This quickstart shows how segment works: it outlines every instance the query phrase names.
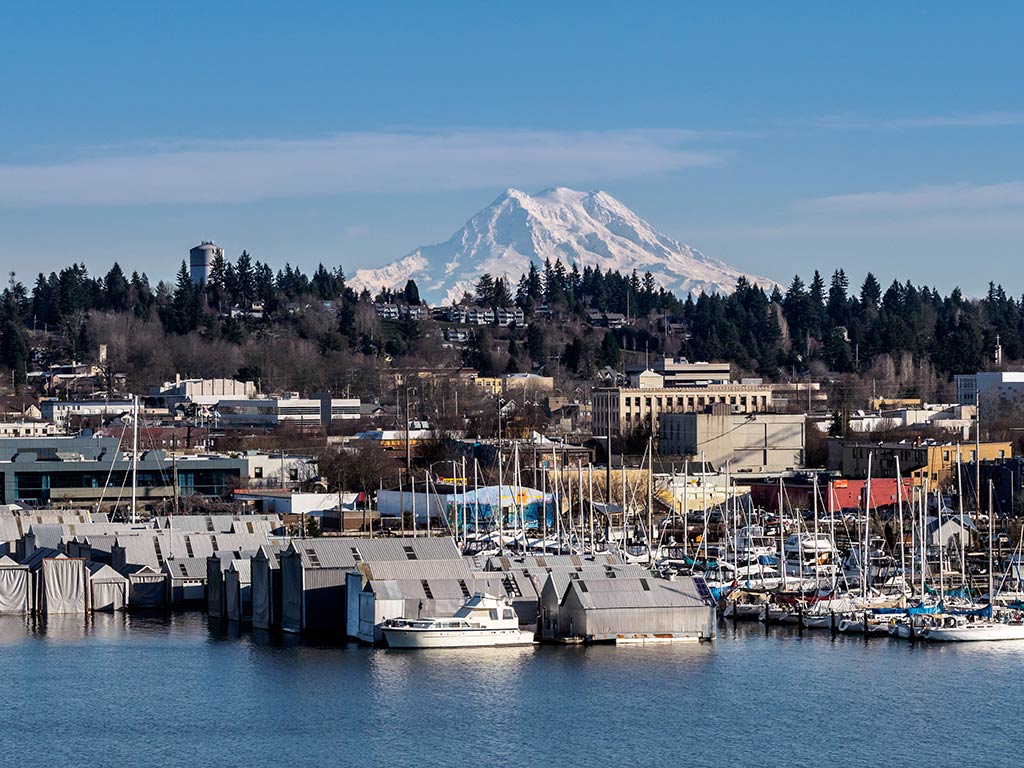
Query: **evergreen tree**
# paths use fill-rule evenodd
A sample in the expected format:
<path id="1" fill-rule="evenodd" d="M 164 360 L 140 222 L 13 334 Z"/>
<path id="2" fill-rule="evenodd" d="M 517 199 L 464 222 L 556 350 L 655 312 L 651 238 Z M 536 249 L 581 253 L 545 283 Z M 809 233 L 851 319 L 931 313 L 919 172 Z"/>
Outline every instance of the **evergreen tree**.
<path id="1" fill-rule="evenodd" d="M 409 278 L 403 291 L 405 303 L 412 305 L 419 305 L 421 302 L 417 285 L 415 280 Z"/>

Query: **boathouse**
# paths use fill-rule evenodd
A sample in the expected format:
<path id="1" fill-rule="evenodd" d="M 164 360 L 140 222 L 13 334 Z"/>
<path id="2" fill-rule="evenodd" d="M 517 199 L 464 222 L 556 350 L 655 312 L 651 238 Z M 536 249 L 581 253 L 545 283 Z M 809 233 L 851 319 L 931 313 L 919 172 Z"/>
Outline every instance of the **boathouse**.
<path id="1" fill-rule="evenodd" d="M 90 604 L 92 612 L 113 612 L 125 610 L 127 606 L 129 581 L 110 566 L 102 563 L 91 563 L 88 565 L 89 573 Z"/>
<path id="2" fill-rule="evenodd" d="M 252 611 L 252 601 L 250 559 L 235 559 L 231 563 L 224 575 L 224 586 L 226 609 L 226 615 L 229 621 L 240 622 L 251 620 Z"/>
<path id="3" fill-rule="evenodd" d="M 20 564 L 8 556 L 0 556 L 0 615 L 7 614 L 24 614 L 29 612 L 30 608 L 31 578 L 28 566 Z"/>
<path id="4" fill-rule="evenodd" d="M 715 604 L 706 589 L 702 591 L 693 577 L 678 577 L 671 581 L 652 577 L 639 578 L 592 578 L 571 580 L 559 607 L 555 637 L 578 638 L 590 642 L 652 642 L 691 639 L 713 639 L 716 635 L 717 620 Z"/>

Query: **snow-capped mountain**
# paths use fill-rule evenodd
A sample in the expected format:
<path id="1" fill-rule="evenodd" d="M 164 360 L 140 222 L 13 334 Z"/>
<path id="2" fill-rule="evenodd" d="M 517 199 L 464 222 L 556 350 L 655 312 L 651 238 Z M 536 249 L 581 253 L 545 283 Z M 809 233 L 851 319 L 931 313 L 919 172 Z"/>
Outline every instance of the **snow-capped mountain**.
<path id="1" fill-rule="evenodd" d="M 511 188 L 472 218 L 445 243 L 420 247 L 399 260 L 378 269 L 358 269 L 349 282 L 357 291 L 366 288 L 375 293 L 383 287 L 402 289 L 409 278 L 415 279 L 422 297 L 431 303 L 459 301 L 465 291 L 472 291 L 477 279 L 484 273 L 507 278 L 513 291 L 517 281 L 528 269 L 531 260 L 541 267 L 546 259 L 585 266 L 616 270 L 622 273 L 650 271 L 659 284 L 683 296 L 688 292 L 731 292 L 742 272 L 656 231 L 653 227 L 607 193 L 599 191 L 587 193 L 556 187 L 532 196 Z M 770 289 L 776 282 L 763 276 L 745 275 L 753 282 Z"/>

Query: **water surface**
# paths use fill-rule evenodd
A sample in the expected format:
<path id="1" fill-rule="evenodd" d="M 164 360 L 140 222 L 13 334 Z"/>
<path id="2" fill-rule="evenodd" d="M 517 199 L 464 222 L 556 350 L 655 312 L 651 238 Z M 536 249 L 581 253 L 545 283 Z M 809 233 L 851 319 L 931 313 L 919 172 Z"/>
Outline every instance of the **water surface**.
<path id="1" fill-rule="evenodd" d="M 0 668 L 6 693 L 0 701 L 0 734 L 5 734 L 5 765 L 249 766 L 603 766 L 842 765 L 1013 766 L 1024 762 L 1024 739 L 1017 726 L 1024 643 L 930 646 L 775 630 L 767 638 L 757 625 L 723 625 L 718 642 L 647 647 L 589 647 L 413 652 L 312 644 L 243 632 L 194 612 L 163 617 L 107 616 L 51 619 L 44 624 L 0 616 Z"/>

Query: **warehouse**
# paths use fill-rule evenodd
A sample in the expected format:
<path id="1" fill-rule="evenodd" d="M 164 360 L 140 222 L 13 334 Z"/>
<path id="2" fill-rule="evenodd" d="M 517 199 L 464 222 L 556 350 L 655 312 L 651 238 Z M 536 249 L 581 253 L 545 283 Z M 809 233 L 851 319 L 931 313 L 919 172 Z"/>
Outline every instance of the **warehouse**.
<path id="1" fill-rule="evenodd" d="M 716 635 L 716 607 L 705 586 L 702 591 L 694 577 L 679 577 L 671 581 L 653 578 L 600 578 L 571 580 L 558 610 L 558 626 L 555 634 L 559 637 L 580 638 L 590 642 L 612 641 L 617 642 L 662 642 L 670 640 L 713 639 Z"/>

